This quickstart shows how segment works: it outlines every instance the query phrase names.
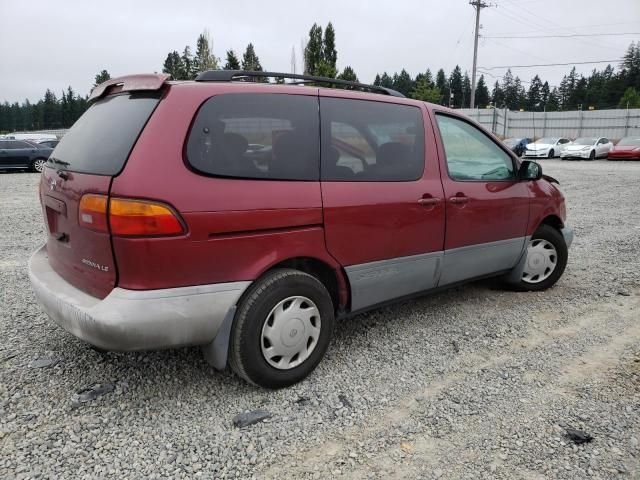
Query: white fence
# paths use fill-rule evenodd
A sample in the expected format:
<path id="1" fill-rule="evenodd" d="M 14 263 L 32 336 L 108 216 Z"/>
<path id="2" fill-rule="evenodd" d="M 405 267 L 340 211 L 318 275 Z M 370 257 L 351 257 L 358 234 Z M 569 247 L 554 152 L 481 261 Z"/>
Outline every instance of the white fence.
<path id="1" fill-rule="evenodd" d="M 67 133 L 69 129 L 53 129 L 51 130 L 47 130 L 25 131 L 18 131 L 5 134 L 7 136 L 18 134 L 38 134 L 55 135 L 59 138 L 63 137 Z"/>
<path id="2" fill-rule="evenodd" d="M 602 136 L 614 139 L 619 139 L 626 136 L 640 135 L 640 109 L 628 109 L 580 111 L 546 112 L 528 112 L 512 111 L 505 109 L 462 109 L 461 111 L 498 135 L 505 137 L 520 137 L 539 138 L 545 136 L 560 136 L 574 139 L 583 136 Z"/>

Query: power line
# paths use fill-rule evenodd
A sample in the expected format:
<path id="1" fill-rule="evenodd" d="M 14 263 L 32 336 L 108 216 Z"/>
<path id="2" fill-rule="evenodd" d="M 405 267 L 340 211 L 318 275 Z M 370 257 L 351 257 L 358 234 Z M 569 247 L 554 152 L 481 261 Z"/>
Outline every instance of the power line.
<path id="1" fill-rule="evenodd" d="M 510 65 L 487 67 L 479 67 L 485 70 L 501 69 L 506 68 L 520 68 L 537 67 L 556 66 L 579 65 L 586 64 L 609 63 L 619 62 L 621 59 L 616 59 L 614 60 L 608 60 L 592 61 L 578 62 L 556 63 L 542 64 L 520 65 Z"/>
<path id="2" fill-rule="evenodd" d="M 517 39 L 540 38 L 559 38 L 582 37 L 611 36 L 638 35 L 640 35 L 640 32 L 626 32 L 624 33 L 603 33 L 581 34 L 554 35 L 529 35 L 507 36 L 482 36 L 482 38 L 495 39 Z"/>

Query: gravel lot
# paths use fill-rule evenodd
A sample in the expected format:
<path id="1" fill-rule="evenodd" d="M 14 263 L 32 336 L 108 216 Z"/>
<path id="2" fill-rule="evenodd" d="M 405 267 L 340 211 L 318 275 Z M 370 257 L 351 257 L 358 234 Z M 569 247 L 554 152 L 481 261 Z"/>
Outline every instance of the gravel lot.
<path id="1" fill-rule="evenodd" d="M 362 315 L 339 324 L 327 356 L 311 378 L 291 388 L 274 392 L 251 387 L 229 373 L 220 373 L 205 365 L 198 348 L 139 354 L 98 353 L 51 323 L 33 300 L 26 271 L 28 257 L 44 240 L 43 223 L 36 195 L 37 174 L 0 173 L 0 478 L 166 477 L 241 478 L 615 478 L 640 478 L 640 163 L 568 162 L 553 160 L 542 163 L 545 172 L 558 178 L 568 200 L 569 221 L 577 233 L 566 272 L 557 287 L 542 293 L 503 292 L 492 281 L 484 281 Z M 272 414 L 266 421 L 240 429 L 232 425 L 235 415 L 260 408 Z M 590 443 L 576 445 L 564 435 L 567 426 L 582 430 L 595 437 Z"/>

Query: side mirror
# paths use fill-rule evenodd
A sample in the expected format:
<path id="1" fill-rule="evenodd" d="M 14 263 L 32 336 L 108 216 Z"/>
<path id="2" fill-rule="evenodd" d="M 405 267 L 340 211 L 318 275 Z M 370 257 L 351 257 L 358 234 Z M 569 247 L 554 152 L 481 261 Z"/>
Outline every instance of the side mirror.
<path id="1" fill-rule="evenodd" d="M 518 173 L 519 179 L 525 181 L 538 180 L 542 178 L 542 169 L 541 165 L 536 162 L 526 160 L 521 163 Z"/>

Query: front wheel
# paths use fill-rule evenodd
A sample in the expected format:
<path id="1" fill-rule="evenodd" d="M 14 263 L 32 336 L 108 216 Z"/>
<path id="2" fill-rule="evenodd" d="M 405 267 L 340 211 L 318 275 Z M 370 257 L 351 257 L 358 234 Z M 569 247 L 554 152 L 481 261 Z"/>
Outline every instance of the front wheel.
<path id="1" fill-rule="evenodd" d="M 331 297 L 323 284 L 316 278 L 306 273 L 290 269 L 279 269 L 269 273 L 254 283 L 243 297 L 235 317 L 230 341 L 229 362 L 232 369 L 241 377 L 251 383 L 268 388 L 281 388 L 297 383 L 313 371 L 324 356 L 331 339 L 334 323 L 334 310 Z"/>
<path id="2" fill-rule="evenodd" d="M 541 291 L 549 288 L 557 282 L 565 270 L 568 258 L 568 249 L 563 235 L 556 228 L 543 224 L 536 231 L 529 241 L 525 254 L 525 262 L 521 277 L 518 281 L 511 283 L 512 288 L 522 291 Z"/>
<path id="3" fill-rule="evenodd" d="M 45 159 L 36 159 L 32 162 L 31 166 L 31 170 L 34 172 L 41 173 L 45 167 L 46 161 Z"/>
<path id="4" fill-rule="evenodd" d="M 554 150 L 552 149 L 551 149 L 548 154 L 548 158 L 554 158 L 555 154 Z"/>
<path id="5" fill-rule="evenodd" d="M 595 151 L 593 150 L 592 149 L 589 156 L 589 160 L 594 160 L 595 158 Z"/>

